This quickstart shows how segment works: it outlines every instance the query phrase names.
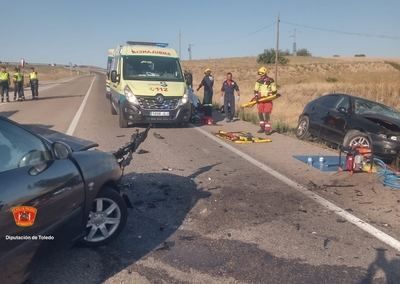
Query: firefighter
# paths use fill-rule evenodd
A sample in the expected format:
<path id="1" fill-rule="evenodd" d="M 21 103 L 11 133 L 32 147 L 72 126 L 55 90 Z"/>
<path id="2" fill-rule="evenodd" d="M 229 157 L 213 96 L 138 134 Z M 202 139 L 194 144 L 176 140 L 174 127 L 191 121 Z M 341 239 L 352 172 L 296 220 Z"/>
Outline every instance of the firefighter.
<path id="1" fill-rule="evenodd" d="M 257 100 L 263 97 L 269 96 L 277 93 L 277 87 L 273 79 L 267 76 L 268 70 L 266 67 L 261 67 L 258 71 L 259 78 L 256 82 L 254 90 L 255 100 Z M 270 117 L 273 107 L 272 101 L 267 102 L 258 102 L 257 104 L 259 120 L 260 129 L 258 133 L 270 134 L 272 130 L 272 126 L 271 124 Z"/>
<path id="2" fill-rule="evenodd" d="M 213 123 L 212 114 L 212 105 L 213 91 L 214 79 L 212 75 L 212 71 L 208 68 L 204 71 L 204 76 L 200 84 L 197 89 L 198 92 L 203 86 L 204 88 L 204 92 L 203 103 L 205 120 L 207 120 L 207 124 L 211 124 Z"/>
<path id="3" fill-rule="evenodd" d="M 23 92 L 23 75 L 18 67 L 17 67 L 13 70 L 15 71 L 13 76 L 14 88 L 14 100 L 16 100 L 17 99 L 16 97 L 18 96 L 18 101 L 20 101 L 25 100 Z"/>
<path id="4" fill-rule="evenodd" d="M 235 99 L 234 92 L 236 91 L 239 98 L 240 96 L 240 92 L 239 87 L 236 82 L 232 79 L 232 73 L 228 72 L 226 76 L 226 80 L 223 83 L 221 89 L 221 96 L 223 96 L 224 100 L 224 111 L 226 119 L 226 122 L 230 122 L 233 120 L 235 113 Z"/>
<path id="5" fill-rule="evenodd" d="M 38 98 L 38 89 L 39 85 L 38 76 L 37 72 L 36 72 L 34 67 L 31 67 L 31 72 L 29 73 L 29 77 L 30 85 L 32 93 L 32 100 L 37 100 Z"/>
<path id="6" fill-rule="evenodd" d="M 8 72 L 7 71 L 5 66 L 3 66 L 1 67 L 0 76 L 0 86 L 1 102 L 4 102 L 4 94 L 6 98 L 7 103 L 8 101 L 9 103 L 9 93 L 10 77 Z"/>

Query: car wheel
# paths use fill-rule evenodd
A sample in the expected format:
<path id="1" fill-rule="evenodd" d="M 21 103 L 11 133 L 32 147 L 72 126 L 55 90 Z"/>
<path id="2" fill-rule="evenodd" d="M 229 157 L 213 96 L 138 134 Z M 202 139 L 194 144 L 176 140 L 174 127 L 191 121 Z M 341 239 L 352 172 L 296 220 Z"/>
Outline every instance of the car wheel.
<path id="1" fill-rule="evenodd" d="M 344 146 L 352 147 L 355 146 L 360 146 L 369 148 L 371 147 L 371 143 L 367 135 L 359 131 L 351 131 L 347 133 L 343 143 Z"/>
<path id="2" fill-rule="evenodd" d="M 119 124 L 120 128 L 127 128 L 128 126 L 128 122 L 125 118 L 122 110 L 121 109 L 120 107 L 119 114 Z"/>
<path id="3" fill-rule="evenodd" d="M 299 120 L 299 122 L 296 131 L 296 137 L 299 139 L 303 140 L 309 138 L 311 135 L 309 129 L 309 117 L 307 116 L 302 116 Z"/>
<path id="4" fill-rule="evenodd" d="M 110 103 L 111 113 L 112 115 L 116 115 L 117 113 L 116 109 L 115 108 L 111 99 L 110 98 Z"/>
<path id="5" fill-rule="evenodd" d="M 101 246 L 111 241 L 117 237 L 125 226 L 127 219 L 127 207 L 125 202 L 118 192 L 111 188 L 105 187 L 93 201 L 91 210 L 88 217 L 85 236 L 82 241 L 83 244 L 87 246 Z"/>

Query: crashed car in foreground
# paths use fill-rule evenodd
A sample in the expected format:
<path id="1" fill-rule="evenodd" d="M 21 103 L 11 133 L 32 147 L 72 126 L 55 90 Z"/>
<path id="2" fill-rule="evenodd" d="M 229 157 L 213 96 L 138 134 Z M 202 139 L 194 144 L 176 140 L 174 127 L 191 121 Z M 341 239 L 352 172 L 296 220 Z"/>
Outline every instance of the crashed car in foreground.
<path id="1" fill-rule="evenodd" d="M 92 246 L 103 245 L 114 239 L 121 231 L 126 223 L 129 200 L 120 185 L 123 167 L 130 163 L 132 154 L 147 135 L 148 130 L 135 135 L 132 142 L 112 154 L 93 149 L 98 144 L 42 128 L 22 126 L 0 115 L 0 273 L 3 283 L 17 283 L 23 281 L 29 273 L 29 266 L 37 254 L 49 240 L 62 241 L 79 241 L 85 245 Z"/>
<path id="2" fill-rule="evenodd" d="M 382 104 L 346 94 L 335 93 L 322 96 L 314 100 L 307 104 L 299 118 L 296 136 L 300 139 L 305 139 L 314 136 L 339 145 L 350 146 L 362 146 L 372 148 L 374 154 L 387 160 L 391 160 L 400 154 L 400 112 Z"/>

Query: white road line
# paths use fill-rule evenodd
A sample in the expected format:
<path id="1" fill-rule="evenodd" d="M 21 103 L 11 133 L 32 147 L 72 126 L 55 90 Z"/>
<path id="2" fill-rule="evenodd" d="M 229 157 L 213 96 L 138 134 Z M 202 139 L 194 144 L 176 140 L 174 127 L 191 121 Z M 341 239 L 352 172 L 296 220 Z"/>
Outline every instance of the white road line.
<path id="1" fill-rule="evenodd" d="M 357 217 L 315 193 L 311 191 L 304 186 L 294 181 L 288 177 L 282 174 L 245 153 L 230 145 L 204 130 L 196 126 L 195 129 L 217 143 L 264 171 L 303 194 L 314 201 L 343 218 L 384 243 L 398 251 L 400 251 L 400 241 L 394 238 Z"/>
<path id="2" fill-rule="evenodd" d="M 82 114 L 86 104 L 89 96 L 91 92 L 92 87 L 96 79 L 96 76 L 93 78 L 89 88 L 80 106 L 66 132 L 67 135 L 73 135 L 74 132 L 78 124 L 80 118 Z"/>

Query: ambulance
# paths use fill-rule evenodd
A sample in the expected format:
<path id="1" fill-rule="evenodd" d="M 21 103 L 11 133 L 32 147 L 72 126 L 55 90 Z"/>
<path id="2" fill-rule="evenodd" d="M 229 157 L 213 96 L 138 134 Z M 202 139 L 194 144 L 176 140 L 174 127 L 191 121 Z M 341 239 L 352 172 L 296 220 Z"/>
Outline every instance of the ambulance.
<path id="1" fill-rule="evenodd" d="M 184 76 L 178 55 L 174 49 L 168 48 L 168 44 L 162 43 L 138 42 L 128 42 L 124 45 L 120 46 L 114 50 L 112 69 L 110 73 L 110 97 L 111 113 L 119 116 L 119 127 L 125 128 L 132 124 L 153 123 L 185 124 L 190 120 L 191 114 L 191 104 L 189 98 Z"/>
<path id="2" fill-rule="evenodd" d="M 114 49 L 108 49 L 107 63 L 106 78 L 106 97 L 109 98 L 110 98 L 111 93 L 110 86 L 111 82 L 110 78 L 112 66 L 113 65 Z"/>

